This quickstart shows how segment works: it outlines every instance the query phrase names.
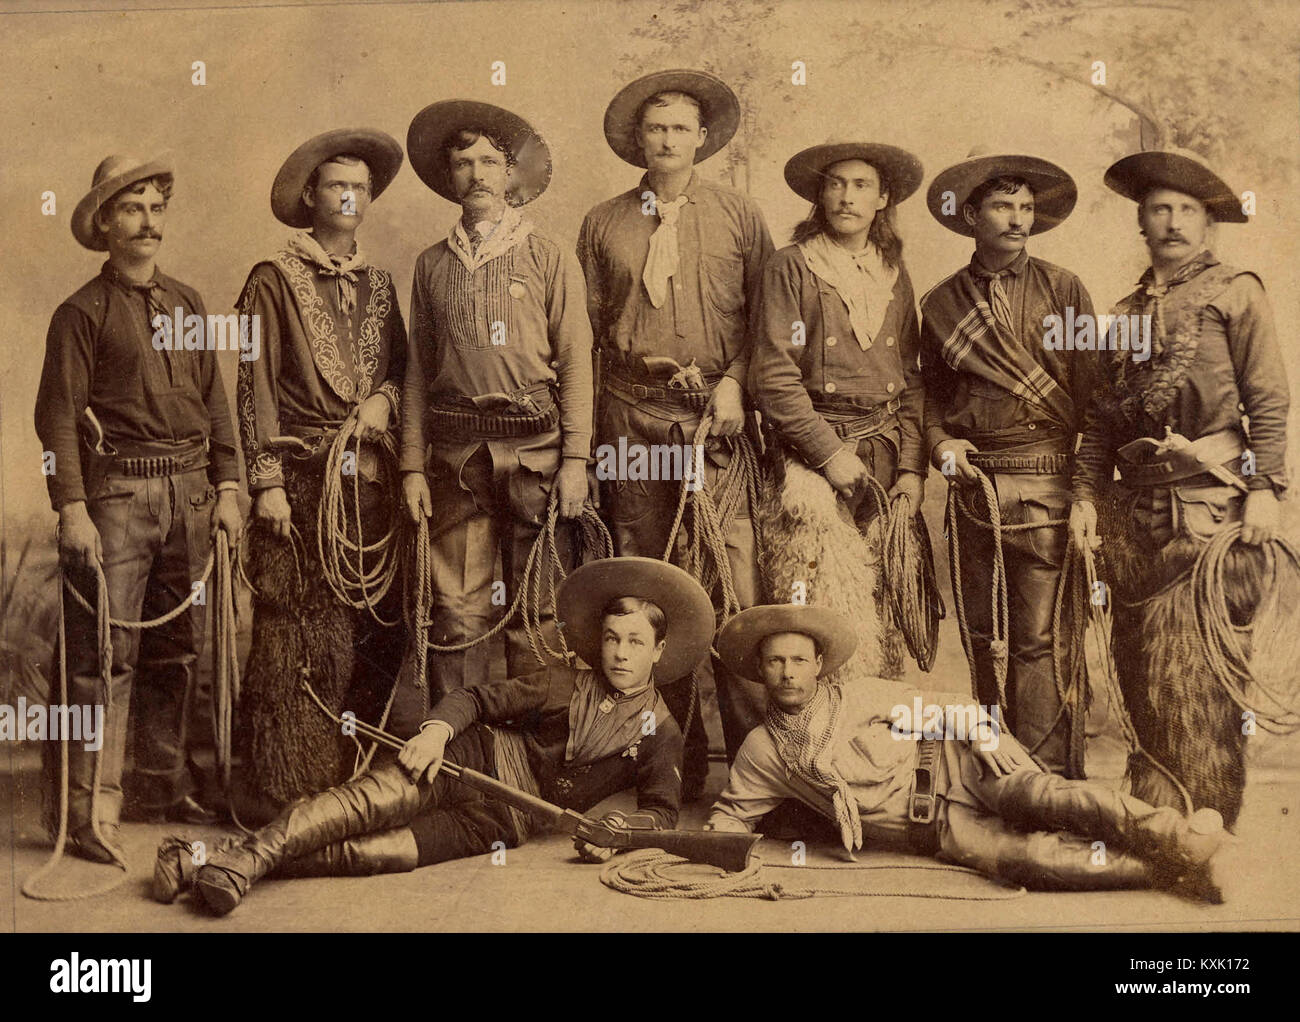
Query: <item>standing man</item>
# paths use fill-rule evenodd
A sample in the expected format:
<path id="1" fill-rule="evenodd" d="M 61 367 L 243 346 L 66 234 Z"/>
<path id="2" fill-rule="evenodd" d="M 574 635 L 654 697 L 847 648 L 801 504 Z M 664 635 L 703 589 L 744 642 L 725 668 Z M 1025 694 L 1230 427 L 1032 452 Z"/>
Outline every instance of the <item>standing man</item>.
<path id="1" fill-rule="evenodd" d="M 578 519 L 586 497 L 592 414 L 591 334 L 581 273 L 573 256 L 518 209 L 539 196 L 550 181 L 551 166 L 548 146 L 528 123 L 509 111 L 486 103 L 454 100 L 432 104 L 415 116 L 407 136 L 412 166 L 425 184 L 461 209 L 448 235 L 417 258 L 412 292 L 409 361 L 401 452 L 404 500 L 412 520 L 429 519 L 433 600 L 431 641 L 444 646 L 464 643 L 491 630 L 496 605 L 510 606 L 530 552 L 544 524 L 552 486 L 558 489 L 559 515 Z M 487 682 L 491 649 L 483 641 L 463 651 L 432 654 L 430 660 L 437 696 Z M 506 665 L 511 676 L 529 673 L 538 667 L 521 619 L 506 628 Z M 566 530 L 556 530 L 561 560 L 572 564 L 573 543 Z M 494 574 L 499 550 L 503 561 L 504 593 Z M 542 608 L 541 621 L 551 620 L 550 608 Z"/>
<path id="2" fill-rule="evenodd" d="M 1062 708 L 1053 666 L 1053 606 L 1066 548 L 1066 529 L 1042 524 L 1067 517 L 1070 465 L 1092 380 L 1091 351 L 1049 351 L 1044 338 L 1050 316 L 1092 319 L 1092 303 L 1077 276 L 1026 253 L 1027 237 L 1056 227 L 1071 213 L 1076 200 L 1075 182 L 1060 167 L 1026 155 L 975 155 L 937 175 L 926 196 L 932 215 L 948 229 L 976 240 L 971 262 L 933 288 L 921 301 L 921 361 L 925 387 L 926 439 L 932 463 L 964 490 L 956 535 L 959 555 L 952 563 L 954 598 L 963 602 L 970 635 L 966 646 L 980 703 L 1005 707 L 1006 724 L 1053 772 L 1082 777 L 1082 723 Z M 1003 526 L 1038 526 L 1001 535 L 1010 634 L 1002 636 L 991 605 L 999 575 L 992 532 L 971 519 L 990 516 L 980 497 L 976 467 L 992 480 Z"/>
<path id="3" fill-rule="evenodd" d="M 343 129 L 319 134 L 296 149 L 281 167 L 272 186 L 271 209 L 277 219 L 296 230 L 279 254 L 253 267 L 239 299 L 239 312 L 258 319 L 262 338 L 261 357 L 241 363 L 238 381 L 238 415 L 253 503 L 249 560 L 255 592 L 253 633 L 242 706 L 249 817 L 263 817 L 278 806 L 348 779 L 354 745 L 316 709 L 299 684 L 309 664 L 311 686 L 336 713 L 346 710 L 376 721 L 395 682 L 404 640 L 401 628 L 382 627 L 368 607 L 345 604 L 323 573 L 318 521 L 331 445 L 344 422 L 355 423 L 361 450 L 339 480 L 348 524 L 359 519 L 361 534 L 350 532 L 339 541 L 374 545 L 393 529 L 397 474 L 381 461 L 380 443 L 397 423 L 406 356 L 405 331 L 390 274 L 370 263 L 355 239 L 370 203 L 386 189 L 402 165 L 402 149 L 390 135 L 369 129 Z M 380 617 L 396 623 L 400 614 L 396 591 L 376 608 Z"/>
<path id="4" fill-rule="evenodd" d="M 749 381 L 749 393 L 788 451 L 813 470 L 820 471 L 845 502 L 864 537 L 880 509 L 867 491 L 870 476 L 893 496 L 905 494 L 916 512 L 922 504 L 928 461 L 922 438 L 923 392 L 918 363 L 919 329 L 912 286 L 895 223 L 895 206 L 920 187 L 924 171 L 913 154 L 882 143 L 848 142 L 814 146 L 799 153 L 786 164 L 785 177 L 793 191 L 815 204 L 808 218 L 794 229 L 793 244 L 777 252 L 764 273 Z M 883 623 L 891 619 L 881 586 L 876 589 L 876 618 Z M 879 533 L 872 551 L 881 570 Z"/>
<path id="5" fill-rule="evenodd" d="M 705 485 L 710 488 L 732 455 L 732 440 L 746 425 L 745 385 L 750 361 L 749 319 L 757 303 L 763 265 L 774 249 L 758 206 L 744 194 L 704 181 L 692 167 L 720 150 L 733 136 L 740 122 L 739 100 L 727 85 L 710 73 L 675 69 L 647 75 L 622 88 L 608 106 L 603 124 L 608 145 L 625 161 L 648 170 L 637 186 L 591 209 L 580 231 L 579 254 L 587 280 L 591 320 L 600 353 L 603 398 L 595 434 L 598 444 L 689 447 L 704 415 L 713 419 L 706 456 Z M 663 558 L 680 493 L 680 481 L 619 480 L 606 491 L 616 548 L 621 553 Z M 728 756 L 733 756 L 748 730 L 761 721 L 762 690 L 742 688 L 714 658 L 713 671 Z M 736 594 L 742 608 L 755 602 L 758 584 L 752 510 L 744 500 L 725 528 L 725 542 Z M 692 720 L 687 732 L 684 790 L 688 799 L 699 795 L 707 768 L 707 738 L 698 712 L 690 713 L 691 685 L 665 688 L 664 696 L 680 721 Z"/>
<path id="6" fill-rule="evenodd" d="M 110 615 L 130 622 L 161 616 L 191 597 L 219 527 L 235 542 L 242 526 L 236 502 L 239 461 L 215 353 L 153 342 L 174 315 L 207 317 L 198 292 L 159 271 L 156 264 L 174 179 L 172 160 L 109 156 L 96 168 L 92 188 L 73 211 L 72 232 L 83 247 L 110 253 L 99 274 L 59 306 L 50 324 L 35 411 L 36 430 L 47 453 L 49 496 L 59 516 L 60 560 L 79 591 L 94 605 L 97 573 L 103 571 Z M 68 744 L 70 848 L 94 862 L 121 860 L 119 834 L 129 710 L 136 710 L 133 800 L 144 818 L 210 823 L 214 817 L 190 798 L 194 787 L 186 759 L 186 724 L 203 630 L 203 606 L 194 606 L 160 627 L 143 630 L 112 629 L 111 693 L 102 692 L 95 619 L 69 597 L 65 610 L 70 703 L 105 705 L 102 749 L 91 753 L 80 743 Z M 100 769 L 98 787 L 93 783 L 97 756 Z"/>
<path id="7" fill-rule="evenodd" d="M 1199 594 L 1184 577 L 1212 537 L 1240 523 L 1240 543 L 1225 559 L 1223 583 L 1234 626 L 1253 621 L 1267 564 L 1258 546 L 1273 537 L 1278 527 L 1278 499 L 1288 487 L 1285 468 L 1289 391 L 1268 300 L 1257 274 L 1220 263 L 1210 250 L 1215 222 L 1247 223 L 1237 195 L 1196 154 L 1176 150 L 1139 152 L 1114 163 L 1105 173 L 1106 186 L 1137 203 L 1137 220 L 1152 261 L 1134 292 L 1121 301 L 1114 312 L 1151 329 L 1150 346 L 1109 353 L 1088 414 L 1075 477 L 1070 523 L 1078 543 L 1104 544 L 1117 599 L 1132 608 L 1114 615 L 1116 665 L 1141 746 L 1185 785 L 1195 805 L 1217 808 L 1231 827 L 1239 814 L 1245 780 L 1245 718 L 1196 643 Z M 1183 807 L 1180 793 L 1142 756 L 1131 759 L 1134 793 L 1156 804 Z M 1280 607 L 1295 608 L 1295 597 L 1274 593 Z M 1098 501 L 1105 510 L 1098 539 Z M 1289 577 L 1278 572 L 1275 587 Z"/>

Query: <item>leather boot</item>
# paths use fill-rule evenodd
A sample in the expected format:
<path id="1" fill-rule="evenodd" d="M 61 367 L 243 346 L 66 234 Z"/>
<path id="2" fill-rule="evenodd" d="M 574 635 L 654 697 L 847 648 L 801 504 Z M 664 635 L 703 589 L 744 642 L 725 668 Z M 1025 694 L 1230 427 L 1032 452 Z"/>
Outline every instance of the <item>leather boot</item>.
<path id="1" fill-rule="evenodd" d="M 157 851 L 151 890 L 152 898 L 161 903 L 172 904 L 179 895 L 192 889 L 200 864 L 194 860 L 206 861 L 203 856 L 199 856 L 197 843 L 174 835 L 163 839 Z M 212 853 L 216 854 L 228 850 L 239 842 L 236 836 L 222 839 L 212 846 Z"/>
<path id="2" fill-rule="evenodd" d="M 400 767 L 394 764 L 368 772 L 361 777 L 295 803 L 279 817 L 228 851 L 213 856 L 197 872 L 196 885 L 214 914 L 226 915 L 238 905 L 251 885 L 284 862 L 352 836 L 389 829 L 408 823 L 423 803 L 427 788 L 410 782 Z"/>
<path id="3" fill-rule="evenodd" d="M 1031 830 L 1043 828 L 1066 831 L 1120 846 L 1152 862 L 1163 886 L 1170 886 L 1189 875 L 1201 873 L 1224 839 L 1221 816 L 1214 809 L 1200 809 L 1187 818 L 1173 808 L 1152 806 L 1135 797 L 1099 785 L 1031 771 L 1018 771 L 1001 780 L 997 808 L 1004 821 Z"/>
<path id="4" fill-rule="evenodd" d="M 273 875 L 277 878 L 295 878 L 337 876 L 368 876 L 381 874 L 410 872 L 418 866 L 418 848 L 412 829 L 405 826 L 367 834 L 332 843 L 303 856 L 283 862 Z"/>
<path id="5" fill-rule="evenodd" d="M 1005 835 L 998 848 L 996 870 L 998 875 L 1033 889 L 1071 891 L 1124 889 L 1150 887 L 1153 882 L 1153 867 L 1135 855 L 1117 850 L 1106 850 L 1100 857 L 1090 840 L 1071 835 L 1039 831 L 1031 834 Z"/>

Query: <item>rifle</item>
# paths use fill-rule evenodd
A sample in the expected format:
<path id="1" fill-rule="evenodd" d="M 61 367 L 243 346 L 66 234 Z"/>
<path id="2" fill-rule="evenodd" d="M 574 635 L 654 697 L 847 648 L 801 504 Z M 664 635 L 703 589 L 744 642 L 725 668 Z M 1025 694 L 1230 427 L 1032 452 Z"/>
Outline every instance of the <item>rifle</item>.
<path id="1" fill-rule="evenodd" d="M 729 872 L 740 872 L 748 866 L 753 848 L 761 838 L 761 834 L 716 831 L 669 830 L 640 827 L 618 828 L 587 817 L 571 809 L 566 809 L 474 770 L 443 759 L 439 771 L 489 796 L 545 821 L 553 827 L 595 846 L 619 850 L 655 848 L 701 863 L 716 866 Z M 365 737 L 399 751 L 405 743 L 386 732 L 360 719 L 348 721 Z M 304 688 L 321 711 L 337 722 L 342 723 L 321 701 L 304 679 Z"/>
<path id="2" fill-rule="evenodd" d="M 595 846 L 620 850 L 646 848 L 660 849 L 693 861 L 713 865 L 730 872 L 741 872 L 749 865 L 752 849 L 761 838 L 760 834 L 713 831 L 667 830 L 638 827 L 620 828 L 586 817 L 571 809 L 565 809 L 471 769 L 443 760 L 440 771 L 489 796 L 544 820 L 554 828 Z"/>

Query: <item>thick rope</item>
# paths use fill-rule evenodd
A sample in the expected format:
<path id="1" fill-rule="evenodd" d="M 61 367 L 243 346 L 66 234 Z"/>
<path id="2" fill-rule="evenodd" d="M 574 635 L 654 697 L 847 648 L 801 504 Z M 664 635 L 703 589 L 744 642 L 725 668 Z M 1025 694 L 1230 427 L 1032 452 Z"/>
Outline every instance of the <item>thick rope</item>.
<path id="1" fill-rule="evenodd" d="M 1198 554 L 1191 573 L 1197 631 L 1209 666 L 1225 692 L 1241 710 L 1249 712 L 1260 727 L 1272 734 L 1288 735 L 1300 730 L 1300 706 L 1290 703 L 1283 694 L 1264 684 L 1251 670 L 1249 650 L 1242 637 L 1253 630 L 1250 626 L 1238 627 L 1232 622 L 1227 595 L 1226 571 L 1229 552 L 1241 535 L 1241 523 L 1234 523 L 1213 536 Z M 1282 555 L 1300 570 L 1300 552 L 1290 540 L 1278 537 L 1262 545 L 1275 584 Z"/>
<path id="2" fill-rule="evenodd" d="M 947 615 L 937 581 L 932 548 L 927 526 L 907 494 L 898 494 L 891 503 L 884 536 L 885 585 L 894 619 L 902 634 L 910 654 L 922 671 L 929 672 L 935 661 L 939 638 L 939 623 Z"/>
<path id="3" fill-rule="evenodd" d="M 726 534 L 743 501 L 747 501 L 753 515 L 759 506 L 761 473 L 757 456 L 747 434 L 743 430 L 732 436 L 732 459 L 719 473 L 713 494 L 706 488 L 703 458 L 682 480 L 675 516 L 669 531 L 662 560 L 672 562 L 680 533 L 685 532 L 683 562 L 680 566 L 695 578 L 713 599 L 716 589 L 721 597 L 719 629 L 743 609 L 736 591 L 726 544 Z M 701 419 L 692 439 L 691 456 L 704 449 L 714 417 L 706 414 Z M 685 720 L 681 726 L 682 734 L 687 733 L 693 723 L 699 700 L 697 673 L 692 670 L 690 699 Z"/>
<path id="4" fill-rule="evenodd" d="M 851 867 L 770 865 L 756 860 L 740 872 L 730 873 L 708 866 L 697 864 L 658 849 L 644 849 L 613 859 L 602 871 L 600 881 L 611 889 L 645 898 L 662 900 L 701 899 L 732 897 L 777 901 L 804 899 L 821 896 L 862 897 L 907 897 L 946 900 L 1001 901 L 1021 898 L 1028 892 L 1022 887 L 1008 889 L 978 871 L 934 862 Z M 982 886 L 995 889 L 968 893 L 947 893 L 906 889 L 865 890 L 797 882 L 780 882 L 770 876 L 777 869 L 805 873 L 810 871 L 850 873 L 856 875 L 870 871 L 914 871 L 960 875 L 979 878 Z"/>
<path id="5" fill-rule="evenodd" d="M 323 575 L 330 588 L 342 603 L 356 609 L 365 608 L 378 623 L 387 627 L 396 625 L 398 620 L 388 621 L 379 615 L 377 607 L 392 587 L 400 569 L 400 559 L 397 541 L 399 526 L 395 501 L 389 503 L 389 520 L 385 535 L 370 543 L 365 542 L 361 514 L 361 441 L 354 410 L 334 435 L 325 462 L 321 500 L 317 510 L 317 546 Z M 396 445 L 390 432 L 385 432 L 376 447 L 382 470 L 390 483 L 389 492 L 396 491 L 397 465 Z M 350 533 L 344 480 L 348 475 L 352 481 L 352 526 L 355 533 Z M 352 458 L 349 472 L 343 472 L 349 452 Z M 374 558 L 367 568 L 366 557 Z"/>
<path id="6" fill-rule="evenodd" d="M 542 617 L 553 610 L 559 584 L 567 575 L 561 560 L 556 535 L 558 523 L 558 489 L 552 486 L 545 523 L 530 550 L 513 600 L 500 619 L 485 633 L 460 643 L 441 645 L 425 639 L 426 650 L 442 653 L 462 652 L 497 636 L 518 614 L 522 614 L 530 645 L 539 664 L 546 665 L 548 657 L 562 663 L 571 663 L 573 655 L 558 630 L 559 649 L 551 648 L 542 628 Z M 411 547 L 415 566 L 407 577 L 415 591 L 407 593 L 408 625 L 412 635 L 423 636 L 433 623 L 428 613 L 428 594 L 432 585 L 428 560 L 428 522 L 422 518 L 417 524 Z M 613 540 L 594 508 L 584 505 L 580 519 L 582 550 L 580 559 L 613 557 Z M 422 678 L 426 678 L 427 656 L 416 653 Z"/>
<path id="7" fill-rule="evenodd" d="M 49 859 L 25 880 L 21 889 L 24 895 L 35 900 L 52 901 L 77 901 L 99 896 L 120 887 L 128 878 L 128 865 L 106 841 L 100 829 L 98 802 L 102 772 L 102 747 L 94 752 L 90 820 L 93 837 L 114 857 L 114 864 L 123 872 L 102 886 L 69 893 L 40 890 L 40 882 L 57 867 L 63 857 L 68 834 L 69 812 L 69 767 L 68 736 L 64 734 L 60 742 L 60 763 L 59 822 L 54 848 Z M 97 608 L 89 611 L 96 617 L 97 643 L 104 708 L 103 725 L 109 728 L 112 711 L 112 670 L 113 654 L 107 580 L 98 560 L 94 567 L 97 583 Z M 58 597 L 59 627 L 59 666 L 60 704 L 66 707 L 68 703 L 66 648 L 67 644 L 64 587 L 79 597 L 66 572 L 61 570 L 62 582 Z M 193 596 L 181 608 L 192 603 Z"/>

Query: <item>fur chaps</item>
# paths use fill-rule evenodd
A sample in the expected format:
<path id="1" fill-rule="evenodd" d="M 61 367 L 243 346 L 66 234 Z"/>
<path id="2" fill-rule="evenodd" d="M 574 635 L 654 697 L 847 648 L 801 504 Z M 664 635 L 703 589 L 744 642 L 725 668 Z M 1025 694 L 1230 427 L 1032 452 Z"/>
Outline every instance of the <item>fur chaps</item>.
<path id="1" fill-rule="evenodd" d="M 1142 755 L 1132 755 L 1129 766 L 1133 793 L 1151 804 L 1186 810 L 1207 807 L 1220 811 L 1227 826 L 1234 826 L 1241 808 L 1245 782 L 1245 741 L 1242 713 L 1211 671 L 1197 630 L 1190 570 L 1205 542 L 1183 532 L 1160 548 L 1135 517 L 1135 496 L 1116 487 L 1097 504 L 1104 562 L 1103 578 L 1109 576 L 1114 590 L 1113 639 L 1116 669 L 1141 746 L 1186 786 L 1194 804 L 1187 808 L 1176 787 Z M 1227 601 L 1235 624 L 1251 624 L 1263 582 L 1263 557 L 1236 545 L 1227 564 Z M 1262 619 L 1254 622 L 1263 631 L 1271 625 Z"/>
<path id="2" fill-rule="evenodd" d="M 276 539 L 255 519 L 249 523 L 247 570 L 255 588 L 252 642 L 243 678 L 239 729 L 246 793 L 255 801 L 280 805 L 348 780 L 357 754 L 357 745 L 319 710 L 300 686 L 303 668 L 309 665 L 309 681 L 319 697 L 335 714 L 349 710 L 366 721 L 377 722 L 394 683 L 404 647 L 404 627 L 383 628 L 366 612 L 340 604 L 322 575 L 316 543 L 316 512 L 321 498 L 323 462 L 319 457 L 297 464 L 285 458 L 285 488 L 294 523 L 302 535 L 306 555 L 296 570 L 293 544 Z M 388 621 L 400 617 L 398 586 L 393 588 L 378 609 Z M 384 527 L 371 515 L 362 515 L 368 537 Z M 300 568 L 303 592 L 297 589 Z"/>
<path id="3" fill-rule="evenodd" d="M 760 557 L 765 601 L 788 604 L 802 582 L 807 603 L 829 607 L 845 615 L 856 626 L 860 642 L 854 655 L 833 677 L 842 684 L 870 676 L 897 679 L 902 678 L 904 647 L 901 633 L 894 624 L 885 592 L 881 562 L 883 523 L 878 518 L 863 536 L 826 478 L 787 455 L 783 472 L 764 496 L 759 512 Z"/>

